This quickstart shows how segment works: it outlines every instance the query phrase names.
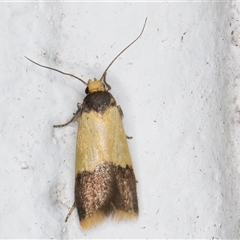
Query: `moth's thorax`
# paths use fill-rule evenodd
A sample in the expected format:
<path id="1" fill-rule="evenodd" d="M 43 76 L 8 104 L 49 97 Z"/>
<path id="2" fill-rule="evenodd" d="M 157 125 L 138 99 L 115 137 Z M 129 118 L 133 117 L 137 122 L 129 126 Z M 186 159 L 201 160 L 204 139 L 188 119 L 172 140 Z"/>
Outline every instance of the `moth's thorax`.
<path id="1" fill-rule="evenodd" d="M 106 110 L 107 109 L 112 106 L 116 106 L 116 101 L 112 95 L 112 94 L 106 91 L 96 91 L 98 92 L 89 93 L 85 98 L 82 105 L 82 112 L 89 112 L 92 110 L 103 115 Z"/>

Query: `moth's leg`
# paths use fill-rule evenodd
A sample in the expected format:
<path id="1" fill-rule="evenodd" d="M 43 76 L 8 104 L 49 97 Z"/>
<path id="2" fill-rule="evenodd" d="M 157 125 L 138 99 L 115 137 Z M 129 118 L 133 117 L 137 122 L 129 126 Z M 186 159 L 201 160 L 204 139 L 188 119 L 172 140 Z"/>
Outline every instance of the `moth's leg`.
<path id="1" fill-rule="evenodd" d="M 74 202 L 70 210 L 65 219 L 65 221 L 66 223 L 68 219 L 72 213 L 76 206 L 75 202 Z"/>
<path id="2" fill-rule="evenodd" d="M 75 114 L 74 112 L 73 115 L 74 115 L 71 120 L 64 124 L 57 125 L 53 125 L 54 128 L 63 127 L 64 127 L 71 123 L 75 121 L 79 121 L 78 120 L 82 112 L 82 104 L 78 103 L 77 105 L 78 109 Z"/>
<path id="3" fill-rule="evenodd" d="M 120 106 L 119 104 L 117 107 L 119 111 L 119 113 L 122 119 L 124 116 L 123 112 Z M 134 137 L 128 136 L 126 135 L 127 140 L 128 139 L 132 139 Z"/>

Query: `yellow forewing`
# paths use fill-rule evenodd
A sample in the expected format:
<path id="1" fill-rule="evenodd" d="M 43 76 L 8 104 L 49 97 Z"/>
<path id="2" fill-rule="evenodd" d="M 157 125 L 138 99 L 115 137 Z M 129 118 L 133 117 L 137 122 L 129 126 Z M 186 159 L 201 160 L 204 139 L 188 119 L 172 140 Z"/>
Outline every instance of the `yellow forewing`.
<path id="1" fill-rule="evenodd" d="M 122 166 L 124 169 L 127 165 L 131 166 L 132 162 L 127 142 L 126 136 L 119 111 L 116 106 L 110 106 L 103 115 L 94 111 L 90 111 L 89 113 L 83 112 L 80 118 L 79 122 L 77 138 L 76 159 L 76 163 L 75 174 L 85 171 L 92 171 L 97 166 L 107 162 L 112 162 L 113 164 Z"/>

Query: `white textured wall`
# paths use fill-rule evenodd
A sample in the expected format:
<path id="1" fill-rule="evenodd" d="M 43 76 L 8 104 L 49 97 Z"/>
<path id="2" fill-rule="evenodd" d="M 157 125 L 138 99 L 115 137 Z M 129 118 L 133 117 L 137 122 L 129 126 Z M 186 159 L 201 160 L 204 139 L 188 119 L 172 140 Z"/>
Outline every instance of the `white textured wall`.
<path id="1" fill-rule="evenodd" d="M 0 57 L 1 61 L 0 128 L 0 238 L 167 238 L 239 238 L 238 173 L 239 138 L 238 119 L 239 87 L 238 46 L 234 46 L 232 42 L 238 42 L 239 5 L 234 3 L 117 3 L 56 3 L 33 2 L 29 3 L 0 3 L 0 24 L 1 34 Z M 83 232 L 79 226 L 76 210 L 66 224 L 64 220 L 73 201 L 75 144 L 77 123 L 62 129 L 53 129 L 52 124 L 65 123 L 76 109 L 76 103 L 83 101 L 85 87 L 76 80 L 36 66 L 25 59 L 24 54 L 40 63 L 72 73 L 86 80 L 95 77 L 100 77 L 109 62 L 132 40 L 138 35 L 142 27 L 145 17 L 149 18 L 142 38 L 119 58 L 109 70 L 108 80 L 112 87 L 112 92 L 125 113 L 124 123 L 127 134 L 134 137 L 129 142 L 138 183 L 138 194 L 140 211 L 139 220 L 119 223 L 109 220 L 91 231 Z"/>

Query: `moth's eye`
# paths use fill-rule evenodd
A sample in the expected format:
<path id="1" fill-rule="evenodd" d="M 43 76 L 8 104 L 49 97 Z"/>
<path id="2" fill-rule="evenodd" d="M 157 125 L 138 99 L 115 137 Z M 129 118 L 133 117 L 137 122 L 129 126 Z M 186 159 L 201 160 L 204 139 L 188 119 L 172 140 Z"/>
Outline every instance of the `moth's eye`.
<path id="1" fill-rule="evenodd" d="M 85 93 L 88 94 L 89 92 L 88 86 L 85 90 Z"/>

